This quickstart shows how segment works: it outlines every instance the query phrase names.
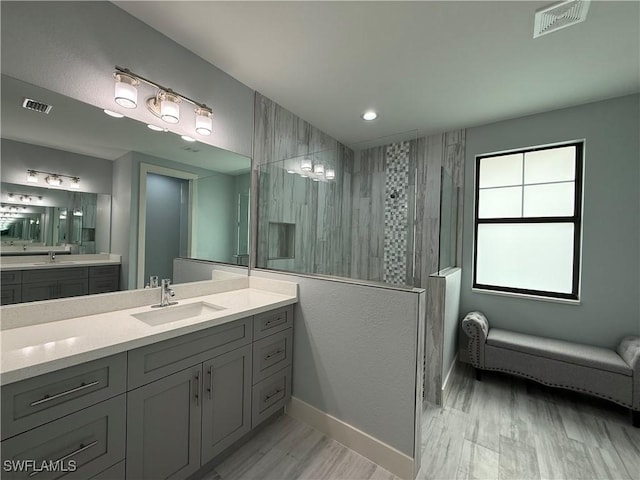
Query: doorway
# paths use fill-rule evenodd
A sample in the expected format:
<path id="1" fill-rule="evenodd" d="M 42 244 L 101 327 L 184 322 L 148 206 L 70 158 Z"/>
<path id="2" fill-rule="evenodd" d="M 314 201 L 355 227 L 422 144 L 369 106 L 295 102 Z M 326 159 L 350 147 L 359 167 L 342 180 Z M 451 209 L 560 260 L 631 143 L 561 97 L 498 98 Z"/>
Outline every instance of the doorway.
<path id="1" fill-rule="evenodd" d="M 193 181 L 198 175 L 147 164 L 141 164 L 140 173 L 139 233 L 138 246 L 138 288 L 144 287 L 152 275 L 162 278 L 173 279 L 173 260 L 178 257 L 189 257 L 191 248 L 192 202 L 194 185 Z"/>

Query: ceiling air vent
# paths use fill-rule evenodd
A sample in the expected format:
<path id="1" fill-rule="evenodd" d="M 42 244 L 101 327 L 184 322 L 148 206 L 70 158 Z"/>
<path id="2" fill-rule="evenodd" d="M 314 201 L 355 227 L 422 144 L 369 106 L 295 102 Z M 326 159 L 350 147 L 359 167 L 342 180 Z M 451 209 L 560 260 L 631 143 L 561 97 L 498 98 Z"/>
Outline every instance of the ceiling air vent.
<path id="1" fill-rule="evenodd" d="M 50 105 L 31 99 L 27 98 L 23 98 L 22 107 L 26 109 L 46 114 L 49 114 L 53 107 Z"/>
<path id="2" fill-rule="evenodd" d="M 590 6 L 590 0 L 567 0 L 560 3 L 549 6 L 537 11 L 535 17 L 533 39 L 541 36 L 581 22 L 585 20 Z"/>

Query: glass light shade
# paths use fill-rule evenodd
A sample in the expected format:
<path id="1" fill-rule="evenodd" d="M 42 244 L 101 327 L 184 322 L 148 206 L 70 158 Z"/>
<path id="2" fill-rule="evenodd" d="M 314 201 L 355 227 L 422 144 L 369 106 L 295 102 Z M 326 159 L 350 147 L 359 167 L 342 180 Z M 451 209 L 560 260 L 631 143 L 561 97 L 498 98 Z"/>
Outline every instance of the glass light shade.
<path id="1" fill-rule="evenodd" d="M 312 169 L 312 160 L 309 158 L 303 158 L 300 165 L 301 170 L 306 172 L 310 172 Z"/>
<path id="2" fill-rule="evenodd" d="M 77 208 L 73 210 L 73 216 L 83 216 L 83 211 L 79 208 Z"/>
<path id="3" fill-rule="evenodd" d="M 27 181 L 32 183 L 36 183 L 38 182 L 38 178 L 36 172 L 31 170 L 27 172 Z"/>
<path id="4" fill-rule="evenodd" d="M 48 185 L 56 186 L 60 186 L 62 183 L 62 179 L 56 175 L 52 175 L 54 176 L 46 176 L 45 180 Z"/>
<path id="5" fill-rule="evenodd" d="M 123 107 L 132 109 L 137 107 L 137 87 L 138 81 L 135 79 L 126 75 L 119 74 L 115 76 L 115 87 L 114 98 L 116 103 Z"/>
<path id="6" fill-rule="evenodd" d="M 167 95 L 163 97 L 160 103 L 160 115 L 162 119 L 168 123 L 175 124 L 179 122 L 180 113 L 179 110 L 179 105 L 174 96 Z"/>
<path id="7" fill-rule="evenodd" d="M 196 115 L 195 120 L 195 129 L 198 134 L 203 135 L 211 135 L 212 131 L 212 116 L 211 112 L 202 108 L 199 108 L 195 110 Z"/>
<path id="8" fill-rule="evenodd" d="M 330 180 L 332 179 L 335 179 L 335 170 L 331 168 L 329 168 L 326 170 L 325 177 Z"/>
<path id="9" fill-rule="evenodd" d="M 79 185 L 80 179 L 77 177 L 75 177 L 71 179 L 70 188 L 77 189 L 79 189 Z"/>
<path id="10" fill-rule="evenodd" d="M 324 172 L 325 170 L 323 165 L 321 164 L 316 164 L 314 167 L 314 173 L 321 175 L 325 173 Z"/>

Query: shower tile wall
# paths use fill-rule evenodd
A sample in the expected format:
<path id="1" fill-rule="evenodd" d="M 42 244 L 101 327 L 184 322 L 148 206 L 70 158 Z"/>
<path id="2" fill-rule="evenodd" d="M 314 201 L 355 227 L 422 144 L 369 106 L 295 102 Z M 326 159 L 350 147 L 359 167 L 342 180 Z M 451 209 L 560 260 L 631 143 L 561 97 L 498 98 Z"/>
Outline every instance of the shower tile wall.
<path id="1" fill-rule="evenodd" d="M 412 280 L 407 278 L 407 265 L 408 239 L 411 233 L 409 219 L 409 169 L 410 159 L 409 155 L 410 147 L 409 142 L 400 142 L 386 147 L 386 170 L 384 216 L 384 267 L 383 282 L 394 284 L 407 284 Z"/>

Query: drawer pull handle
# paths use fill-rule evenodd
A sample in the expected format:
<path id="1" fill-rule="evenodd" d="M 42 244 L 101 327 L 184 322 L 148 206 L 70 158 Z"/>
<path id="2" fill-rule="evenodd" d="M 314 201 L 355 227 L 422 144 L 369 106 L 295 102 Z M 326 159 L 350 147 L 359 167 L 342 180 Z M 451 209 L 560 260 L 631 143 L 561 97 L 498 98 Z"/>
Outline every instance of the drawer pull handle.
<path id="1" fill-rule="evenodd" d="M 89 449 L 98 444 L 98 440 L 96 440 L 86 445 L 80 444 L 79 448 L 72 452 L 64 456 L 59 458 L 52 463 L 57 464 L 60 462 L 63 462 L 80 453 Z M 29 477 L 33 477 L 42 471 L 37 470 L 30 473 Z"/>
<path id="2" fill-rule="evenodd" d="M 284 390 L 280 388 L 279 388 L 271 394 L 265 396 L 263 402 L 265 403 L 269 401 L 270 399 L 279 394 Z"/>
<path id="3" fill-rule="evenodd" d="M 63 392 L 53 395 L 46 395 L 41 399 L 30 403 L 30 406 L 36 406 L 48 402 L 85 389 L 98 385 L 101 381 L 95 381 L 85 384 L 84 382 L 79 386 Z"/>
<path id="4" fill-rule="evenodd" d="M 264 357 L 264 360 L 267 361 L 274 357 L 278 356 L 284 353 L 285 353 L 285 351 L 281 349 L 278 349 L 278 350 Z"/>
<path id="5" fill-rule="evenodd" d="M 270 319 L 271 320 L 266 321 L 264 325 L 265 327 L 269 327 L 275 324 L 283 323 L 284 322 L 284 318 L 282 316 L 278 316 L 278 317 Z"/>

